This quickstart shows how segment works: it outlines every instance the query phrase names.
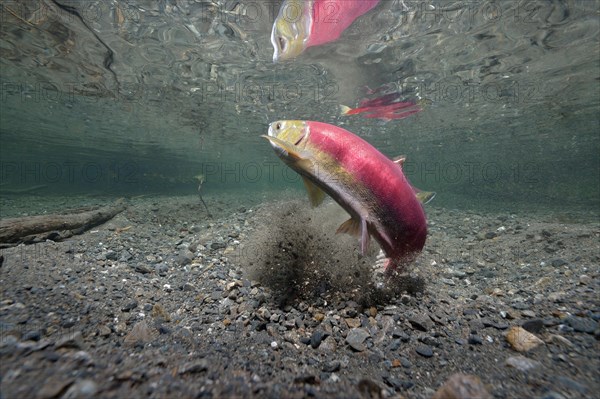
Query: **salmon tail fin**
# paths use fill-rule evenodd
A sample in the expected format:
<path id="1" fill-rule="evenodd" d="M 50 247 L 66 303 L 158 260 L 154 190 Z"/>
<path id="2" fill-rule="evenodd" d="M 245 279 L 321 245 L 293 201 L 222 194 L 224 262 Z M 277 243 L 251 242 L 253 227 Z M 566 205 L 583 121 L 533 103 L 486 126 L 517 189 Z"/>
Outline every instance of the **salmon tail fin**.
<path id="1" fill-rule="evenodd" d="M 342 115 L 347 115 L 353 110 L 349 107 L 344 105 L 340 105 L 341 116 Z"/>

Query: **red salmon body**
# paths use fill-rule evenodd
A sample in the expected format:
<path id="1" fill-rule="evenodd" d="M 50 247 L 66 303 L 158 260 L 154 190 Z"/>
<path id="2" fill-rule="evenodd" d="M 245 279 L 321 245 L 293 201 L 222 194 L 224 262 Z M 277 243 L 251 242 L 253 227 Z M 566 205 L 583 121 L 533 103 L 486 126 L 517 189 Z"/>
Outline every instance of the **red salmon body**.
<path id="1" fill-rule="evenodd" d="M 313 7 L 312 24 L 306 47 L 315 46 L 330 42 L 337 40 L 346 29 L 359 17 L 369 11 L 377 5 L 380 0 L 315 0 Z"/>
<path id="2" fill-rule="evenodd" d="M 422 204 L 432 199 L 435 193 L 419 192 L 412 187 L 404 175 L 401 167 L 405 157 L 392 161 L 363 139 L 342 128 L 325 123 L 310 121 L 278 121 L 270 124 L 267 138 L 280 158 L 303 177 L 311 202 L 315 206 L 322 202 L 325 192 L 347 211 L 351 218 L 338 228 L 338 232 L 348 233 L 360 237 L 361 253 L 366 254 L 370 236 L 375 238 L 388 258 L 386 271 L 391 272 L 414 259 L 424 246 L 427 234 L 427 226 Z"/>
<path id="3" fill-rule="evenodd" d="M 414 190 L 404 175 L 400 166 L 384 155 L 363 139 L 342 128 L 321 122 L 307 121 L 310 131 L 309 140 L 324 151 L 328 153 L 338 161 L 342 167 L 370 192 L 375 203 L 370 206 L 372 220 L 366 220 L 369 231 L 377 240 L 388 257 L 397 260 L 401 260 L 421 251 L 425 243 L 427 232 L 426 218 L 421 204 L 415 196 Z"/>

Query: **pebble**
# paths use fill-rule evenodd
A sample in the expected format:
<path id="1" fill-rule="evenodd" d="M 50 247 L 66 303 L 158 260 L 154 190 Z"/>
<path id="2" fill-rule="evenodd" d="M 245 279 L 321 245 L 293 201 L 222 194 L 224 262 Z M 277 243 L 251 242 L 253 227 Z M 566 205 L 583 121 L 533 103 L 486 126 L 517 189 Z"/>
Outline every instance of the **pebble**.
<path id="1" fill-rule="evenodd" d="M 409 318 L 408 320 L 412 327 L 421 331 L 427 332 L 429 330 L 433 327 L 433 322 L 429 316 L 425 314 L 419 314 L 421 315 L 416 315 Z"/>
<path id="2" fill-rule="evenodd" d="M 361 326 L 361 322 L 359 318 L 346 318 L 344 320 L 349 328 L 357 328 Z"/>
<path id="3" fill-rule="evenodd" d="M 121 311 L 126 312 L 128 312 L 138 307 L 138 302 L 134 300 L 129 302 L 124 306 L 121 309 Z"/>
<path id="4" fill-rule="evenodd" d="M 535 318 L 536 316 L 536 315 L 533 311 L 529 310 L 524 310 L 521 312 L 522 316 L 529 318 Z"/>
<path id="5" fill-rule="evenodd" d="M 589 334 L 593 334 L 598 327 L 598 323 L 592 319 L 575 316 L 569 316 L 563 321 L 568 325 L 578 332 L 588 333 Z"/>
<path id="6" fill-rule="evenodd" d="M 543 341 L 535 335 L 522 328 L 523 327 L 514 326 L 508 331 L 506 338 L 507 340 L 516 351 L 523 352 L 528 351 L 534 348 L 543 343 Z"/>
<path id="7" fill-rule="evenodd" d="M 60 393 L 62 392 L 74 382 L 73 378 L 66 376 L 58 376 L 54 375 L 46 380 L 38 391 L 36 397 L 39 399 L 48 399 L 55 398 L 59 397 Z"/>
<path id="8" fill-rule="evenodd" d="M 582 285 L 590 285 L 590 284 L 592 280 L 590 276 L 584 274 L 584 275 L 579 276 L 579 283 Z"/>
<path id="9" fill-rule="evenodd" d="M 319 347 L 319 350 L 329 352 L 335 352 L 337 348 L 337 345 L 335 340 L 333 337 L 329 336 L 330 337 L 325 338 Z"/>
<path id="10" fill-rule="evenodd" d="M 449 377 L 447 381 L 439 388 L 431 398 L 432 399 L 493 399 L 492 395 L 487 390 L 485 386 L 477 376 L 457 373 Z"/>
<path id="11" fill-rule="evenodd" d="M 563 266 L 568 264 L 564 259 L 558 258 L 557 259 L 553 259 L 551 262 L 551 265 L 554 267 L 558 267 Z"/>
<path id="12" fill-rule="evenodd" d="M 426 345 L 418 345 L 415 350 L 418 354 L 424 357 L 429 358 L 433 356 L 433 351 L 431 347 Z"/>
<path id="13" fill-rule="evenodd" d="M 321 344 L 321 343 L 326 336 L 327 338 L 327 333 L 321 330 L 315 330 L 311 336 L 310 340 L 310 344 L 313 349 L 317 349 Z"/>
<path id="14" fill-rule="evenodd" d="M 195 374 L 203 372 L 208 370 L 209 366 L 208 360 L 206 359 L 199 359 L 201 360 L 194 361 L 189 363 L 185 365 L 180 369 L 179 374 L 185 374 L 187 373 L 191 374 Z"/>
<path id="15" fill-rule="evenodd" d="M 483 344 L 483 341 L 481 337 L 477 335 L 471 334 L 468 339 L 468 343 L 472 345 L 479 345 Z"/>
<path id="16" fill-rule="evenodd" d="M 98 330 L 97 334 L 102 337 L 110 336 L 111 330 L 108 326 L 104 325 L 101 325 L 98 329 Z"/>
<path id="17" fill-rule="evenodd" d="M 55 344 L 55 349 L 63 348 L 84 349 L 83 337 L 80 331 L 74 331 L 76 332 L 66 334 L 57 340 Z"/>
<path id="18" fill-rule="evenodd" d="M 413 387 L 414 383 L 411 381 L 402 380 L 393 376 L 387 375 L 383 375 L 383 379 L 386 383 L 388 385 L 393 388 L 397 391 L 402 391 L 407 390 Z M 372 397 L 374 396 L 369 396 Z"/>
<path id="19" fill-rule="evenodd" d="M 520 355 L 516 356 L 512 356 L 508 358 L 505 363 L 506 365 L 517 369 L 521 371 L 528 371 L 536 368 L 541 366 L 540 362 L 530 359 Z"/>
<path id="20" fill-rule="evenodd" d="M 133 266 L 134 271 L 135 271 L 142 274 L 146 274 L 151 273 L 151 269 L 146 266 L 145 264 L 139 263 Z"/>
<path id="21" fill-rule="evenodd" d="M 335 360 L 327 362 L 323 365 L 323 366 L 322 370 L 325 372 L 336 372 L 340 370 L 341 368 L 341 364 L 339 361 Z"/>
<path id="22" fill-rule="evenodd" d="M 526 322 L 522 323 L 521 327 L 530 332 L 536 334 L 541 332 L 544 326 L 544 323 L 542 319 L 531 319 L 533 320 L 524 321 Z"/>
<path id="23" fill-rule="evenodd" d="M 27 340 L 35 341 L 39 341 L 41 338 L 41 332 L 38 330 L 33 330 L 25 333 L 22 338 L 22 341 L 29 341 Z"/>
<path id="24" fill-rule="evenodd" d="M 84 399 L 91 398 L 95 397 L 98 390 L 98 386 L 93 380 L 89 379 L 84 379 L 77 381 L 72 385 L 69 388 L 66 392 L 60 399 Z"/>
<path id="25" fill-rule="evenodd" d="M 583 384 L 568 377 L 564 376 L 558 376 L 555 381 L 561 386 L 570 391 L 575 391 L 583 395 L 584 395 L 589 391 L 588 387 Z"/>
<path id="26" fill-rule="evenodd" d="M 490 320 L 486 318 L 482 318 L 481 321 L 484 327 L 492 327 L 499 330 L 504 330 L 508 328 L 510 326 L 506 323 L 498 323 Z"/>
<path id="27" fill-rule="evenodd" d="M 365 329 L 361 328 L 352 328 L 348 333 L 346 338 L 346 342 L 355 350 L 360 352 L 366 349 L 364 342 L 370 335 Z"/>

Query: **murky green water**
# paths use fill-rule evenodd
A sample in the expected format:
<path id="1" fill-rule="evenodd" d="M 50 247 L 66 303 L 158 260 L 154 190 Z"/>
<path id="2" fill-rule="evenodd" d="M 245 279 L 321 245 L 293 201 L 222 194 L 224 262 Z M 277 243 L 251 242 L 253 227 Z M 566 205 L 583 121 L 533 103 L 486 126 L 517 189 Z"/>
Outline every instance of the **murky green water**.
<path id="1" fill-rule="evenodd" d="M 270 32 L 280 1 L 171 0 L 147 1 L 1 0 L 0 55 L 1 106 L 0 133 L 0 192 L 4 195 L 22 192 L 46 194 L 70 192 L 119 195 L 151 193 L 195 194 L 198 174 L 206 175 L 203 190 L 214 193 L 229 189 L 260 190 L 302 186 L 296 175 L 283 166 L 260 135 L 266 133 L 267 123 L 279 119 L 311 119 L 342 126 L 368 140 L 388 156 L 407 155 L 405 171 L 415 186 L 438 192 L 437 205 L 465 208 L 491 206 L 517 210 L 525 206 L 588 210 L 597 216 L 600 200 L 600 132 L 599 1 L 544 0 L 489 2 L 453 1 L 384 1 L 353 24 L 338 41 L 309 49 L 293 61 L 273 64 Z M 405 119 L 388 121 L 340 115 L 339 104 L 355 107 L 373 89 L 384 87 L 424 101 L 424 111 Z"/>

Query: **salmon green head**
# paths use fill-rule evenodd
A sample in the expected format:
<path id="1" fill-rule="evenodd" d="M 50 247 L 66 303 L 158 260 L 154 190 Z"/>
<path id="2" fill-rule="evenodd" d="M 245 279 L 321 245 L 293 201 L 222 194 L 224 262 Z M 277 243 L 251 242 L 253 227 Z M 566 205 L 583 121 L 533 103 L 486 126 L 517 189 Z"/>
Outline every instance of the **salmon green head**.
<path id="1" fill-rule="evenodd" d="M 269 126 L 268 135 L 261 136 L 270 141 L 271 145 L 279 157 L 287 163 L 294 162 L 306 158 L 305 150 L 309 132 L 309 128 L 305 121 L 297 120 L 282 120 L 273 122 Z"/>
<path id="2" fill-rule="evenodd" d="M 311 7 L 311 1 L 301 0 L 286 0 L 281 7 L 278 15 L 273 25 L 271 36 L 271 41 L 274 48 L 273 62 L 291 59 L 297 56 L 305 50 L 309 35 L 312 22 Z"/>

